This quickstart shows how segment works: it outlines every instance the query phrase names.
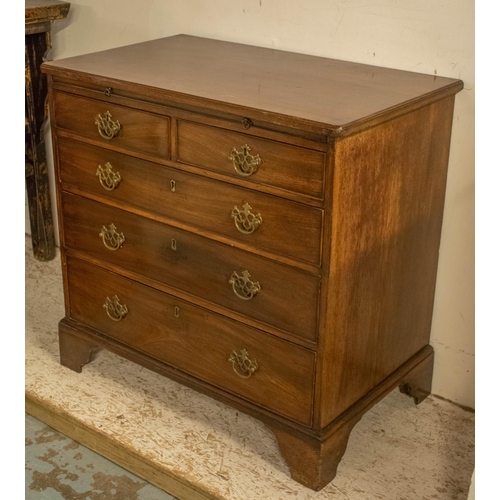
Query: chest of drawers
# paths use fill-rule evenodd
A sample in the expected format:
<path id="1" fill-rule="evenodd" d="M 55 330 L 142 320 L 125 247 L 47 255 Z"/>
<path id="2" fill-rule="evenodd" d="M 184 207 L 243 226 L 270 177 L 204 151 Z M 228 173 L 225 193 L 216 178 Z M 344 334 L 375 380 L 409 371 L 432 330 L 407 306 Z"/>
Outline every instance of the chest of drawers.
<path id="1" fill-rule="evenodd" d="M 429 341 L 455 93 L 463 88 L 460 81 L 181 35 L 44 64 L 50 85 L 50 99 L 66 313 L 59 326 L 61 364 L 80 372 L 96 348 L 105 348 L 206 393 L 262 420 L 273 430 L 293 478 L 311 488 L 320 489 L 334 477 L 352 429 L 366 411 L 397 386 L 420 403 L 431 390 L 433 354 Z"/>

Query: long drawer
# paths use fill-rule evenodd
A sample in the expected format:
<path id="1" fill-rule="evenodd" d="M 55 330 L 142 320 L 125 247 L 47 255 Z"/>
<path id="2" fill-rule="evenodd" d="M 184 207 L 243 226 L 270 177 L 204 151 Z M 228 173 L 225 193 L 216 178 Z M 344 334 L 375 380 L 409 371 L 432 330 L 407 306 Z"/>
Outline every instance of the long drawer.
<path id="1" fill-rule="evenodd" d="M 311 425 L 312 397 L 315 357 L 313 352 L 241 324 L 156 290 L 84 262 L 77 259 L 67 258 L 67 271 L 69 290 L 70 317 L 79 321 L 140 351 L 213 385 L 303 424 Z"/>
<path id="2" fill-rule="evenodd" d="M 307 195 L 317 199 L 323 199 L 325 159 L 325 153 L 244 134 L 202 124 L 179 120 L 177 128 L 178 161 L 198 166 L 240 179 L 247 179 L 260 184 L 265 184 L 289 191 Z"/>
<path id="3" fill-rule="evenodd" d="M 169 145 L 170 119 L 167 117 L 105 102 L 60 92 L 54 92 L 53 103 L 55 109 L 56 125 L 57 129 L 64 129 L 84 137 L 99 141 L 106 145 L 111 144 L 134 151 L 138 151 L 166 159 L 169 157 Z"/>
<path id="4" fill-rule="evenodd" d="M 323 211 L 319 209 L 188 173 L 72 140 L 58 138 L 60 178 L 63 182 L 76 188 L 149 211 L 232 239 L 253 247 L 316 265 L 320 264 Z"/>
<path id="5" fill-rule="evenodd" d="M 188 232 L 183 230 L 69 193 L 62 193 L 62 206 L 64 226 L 64 245 L 93 257 L 165 284 L 221 306 L 253 319 L 315 342 L 318 328 L 318 310 L 320 277 Z"/>

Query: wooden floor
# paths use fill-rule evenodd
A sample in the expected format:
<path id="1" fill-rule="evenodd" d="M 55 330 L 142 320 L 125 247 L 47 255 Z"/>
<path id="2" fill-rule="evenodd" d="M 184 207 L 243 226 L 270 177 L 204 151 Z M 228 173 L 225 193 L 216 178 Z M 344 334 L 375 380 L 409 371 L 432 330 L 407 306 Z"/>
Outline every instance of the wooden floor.
<path id="1" fill-rule="evenodd" d="M 432 396 L 416 408 L 411 399 L 395 391 L 369 411 L 354 429 L 336 478 L 320 492 L 311 491 L 292 480 L 271 432 L 259 422 L 224 405 L 105 351 L 99 351 L 94 361 L 77 374 L 61 366 L 58 361 L 57 324 L 64 314 L 59 257 L 48 263 L 36 262 L 31 255 L 31 246 L 28 238 L 26 246 L 26 412 L 182 500 L 270 500 L 274 499 L 319 500 L 435 500 L 466 500 L 474 465 L 474 413 Z"/>

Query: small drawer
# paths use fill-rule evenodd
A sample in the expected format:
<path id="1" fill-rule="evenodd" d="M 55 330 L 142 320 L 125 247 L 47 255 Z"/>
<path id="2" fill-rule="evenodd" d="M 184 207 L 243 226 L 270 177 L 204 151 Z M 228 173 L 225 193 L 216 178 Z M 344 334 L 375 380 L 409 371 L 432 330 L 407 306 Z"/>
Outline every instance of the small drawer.
<path id="1" fill-rule="evenodd" d="M 323 199 L 325 160 L 325 153 L 210 126 L 186 121 L 179 121 L 177 129 L 178 161 L 207 169 L 240 179 L 246 179 L 259 184 L 263 184 L 309 196 L 316 199 Z"/>
<path id="2" fill-rule="evenodd" d="M 62 193 L 63 230 L 65 247 L 82 252 L 92 257 L 149 278 L 247 317 L 314 342 L 317 334 L 320 278 L 314 275 L 180 229 L 75 195 Z"/>
<path id="3" fill-rule="evenodd" d="M 78 260 L 69 258 L 67 264 L 70 313 L 71 317 L 121 342 L 215 386 L 305 425 L 311 425 L 312 400 L 315 357 L 313 352 L 277 338 L 123 277 Z"/>
<path id="4" fill-rule="evenodd" d="M 69 139 L 58 138 L 60 179 L 67 184 L 86 191 L 176 220 L 240 242 L 245 245 L 320 266 L 323 210 L 228 184 L 163 166 Z"/>
<path id="5" fill-rule="evenodd" d="M 169 140 L 170 118 L 100 101 L 61 92 L 54 92 L 53 103 L 55 108 L 56 128 L 73 132 L 83 137 L 100 141 L 105 145 L 112 145 L 148 154 L 166 159 L 169 159 Z"/>

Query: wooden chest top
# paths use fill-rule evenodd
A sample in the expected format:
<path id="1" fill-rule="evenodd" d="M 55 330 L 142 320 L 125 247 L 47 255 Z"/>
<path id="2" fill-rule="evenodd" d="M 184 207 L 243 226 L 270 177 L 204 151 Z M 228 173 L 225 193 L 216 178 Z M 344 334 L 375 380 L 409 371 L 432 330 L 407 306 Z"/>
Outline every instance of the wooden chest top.
<path id="1" fill-rule="evenodd" d="M 409 102 L 424 103 L 432 99 L 437 92 L 441 96 L 456 94 L 464 85 L 458 80 L 379 67 L 185 35 L 179 35 L 52 62 L 45 65 L 45 73 L 69 77 L 77 71 L 79 80 L 91 83 L 116 82 L 116 87 L 136 91 L 142 86 L 141 93 L 158 98 L 183 98 L 195 105 L 208 100 L 235 106 L 247 108 L 252 119 L 252 110 L 262 113 L 292 118 L 329 128 L 345 130 L 376 119 L 381 115 L 392 114 L 402 106 L 408 106 Z"/>

